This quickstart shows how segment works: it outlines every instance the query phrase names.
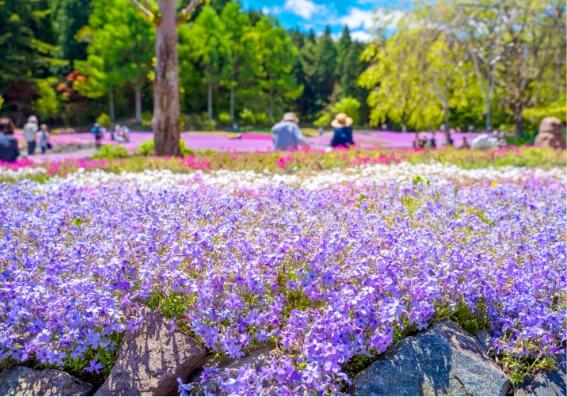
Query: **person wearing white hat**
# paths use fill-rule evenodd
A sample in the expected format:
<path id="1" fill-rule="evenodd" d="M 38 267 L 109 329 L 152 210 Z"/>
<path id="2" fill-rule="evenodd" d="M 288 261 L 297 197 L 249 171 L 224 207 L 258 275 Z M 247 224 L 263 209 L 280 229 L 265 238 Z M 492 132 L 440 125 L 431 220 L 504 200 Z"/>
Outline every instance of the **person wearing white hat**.
<path id="1" fill-rule="evenodd" d="M 347 147 L 351 145 L 354 145 L 352 127 L 353 119 L 349 117 L 344 113 L 338 113 L 330 125 L 334 128 L 334 133 L 331 142 L 331 147 Z"/>
<path id="2" fill-rule="evenodd" d="M 36 134 L 39 130 L 38 125 L 38 120 L 36 116 L 32 115 L 28 119 L 27 123 L 25 125 L 23 130 L 25 139 L 27 143 L 27 149 L 28 155 L 32 155 L 35 153 L 36 143 Z"/>
<path id="3" fill-rule="evenodd" d="M 284 114 L 283 120 L 272 127 L 272 137 L 275 150 L 296 150 L 300 145 L 307 147 L 308 145 L 304 138 L 298 125 L 299 121 L 295 113 L 289 112 Z"/>

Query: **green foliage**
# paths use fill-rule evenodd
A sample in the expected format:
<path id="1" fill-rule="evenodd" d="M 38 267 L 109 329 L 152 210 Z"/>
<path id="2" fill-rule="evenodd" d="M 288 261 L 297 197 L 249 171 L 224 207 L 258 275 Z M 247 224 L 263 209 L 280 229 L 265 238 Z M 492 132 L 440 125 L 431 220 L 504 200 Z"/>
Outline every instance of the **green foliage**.
<path id="1" fill-rule="evenodd" d="M 167 294 L 157 291 L 153 291 L 150 295 L 147 302 L 148 307 L 154 310 L 159 310 L 165 318 L 172 318 L 181 319 L 184 314 L 191 305 L 195 302 L 196 296 L 193 294 L 181 294 L 173 292 Z"/>
<path id="2" fill-rule="evenodd" d="M 213 119 L 209 120 L 208 118 L 207 120 L 203 121 L 203 129 L 206 131 L 212 131 L 216 130 L 217 126 L 217 124 L 215 120 Z"/>
<path id="3" fill-rule="evenodd" d="M 221 112 L 218 117 L 219 121 L 222 125 L 230 125 L 231 119 L 231 117 L 229 113 L 225 112 Z"/>
<path id="4" fill-rule="evenodd" d="M 318 127 L 323 128 L 330 125 L 332 118 L 331 114 L 327 112 L 325 112 L 313 123 Z"/>
<path id="5" fill-rule="evenodd" d="M 101 113 L 97 118 L 96 120 L 98 124 L 102 127 L 109 128 L 112 126 L 112 122 L 109 115 L 105 113 Z"/>
<path id="6" fill-rule="evenodd" d="M 154 155 L 155 147 L 155 140 L 151 139 L 144 142 L 138 149 L 138 154 L 145 157 Z M 192 149 L 187 148 L 184 140 L 179 140 L 180 151 L 183 156 L 192 155 L 195 153 Z"/>
<path id="7" fill-rule="evenodd" d="M 240 120 L 243 125 L 251 126 L 255 124 L 256 123 L 256 119 L 254 114 L 252 110 L 246 108 L 241 111 L 240 116 Z"/>
<path id="8" fill-rule="evenodd" d="M 332 106 L 332 112 L 336 114 L 339 113 L 344 113 L 353 119 L 353 122 L 356 126 L 360 121 L 360 111 L 361 105 L 359 101 L 355 98 L 349 97 L 344 97 L 338 102 Z"/>
<path id="9" fill-rule="evenodd" d="M 0 94 L 0 110 L 1 110 L 4 103 L 4 99 Z"/>
<path id="10" fill-rule="evenodd" d="M 155 143 L 153 139 L 146 141 L 140 145 L 138 149 L 138 153 L 143 156 L 149 156 L 154 154 L 155 148 Z"/>
<path id="11" fill-rule="evenodd" d="M 37 84 L 38 88 L 38 93 L 39 97 L 35 103 L 35 106 L 39 115 L 43 119 L 51 119 L 57 116 L 59 112 L 60 108 L 60 103 L 55 90 L 53 86 L 55 82 L 53 77 L 52 78 L 39 80 Z"/>
<path id="12" fill-rule="evenodd" d="M 129 153 L 123 146 L 111 145 L 103 145 L 94 153 L 93 158 L 96 159 L 103 159 L 107 160 L 116 159 L 120 159 L 129 157 Z"/>
<path id="13" fill-rule="evenodd" d="M 152 120 L 153 116 L 151 112 L 150 112 L 147 111 L 142 113 L 142 126 L 145 128 L 152 128 Z"/>
<path id="14" fill-rule="evenodd" d="M 559 119 L 563 122 L 567 122 L 567 98 L 565 97 L 557 101 L 549 104 L 545 106 L 529 108 L 525 109 L 523 113 L 524 117 L 534 126 L 538 126 L 541 121 L 544 117 L 555 117 Z"/>

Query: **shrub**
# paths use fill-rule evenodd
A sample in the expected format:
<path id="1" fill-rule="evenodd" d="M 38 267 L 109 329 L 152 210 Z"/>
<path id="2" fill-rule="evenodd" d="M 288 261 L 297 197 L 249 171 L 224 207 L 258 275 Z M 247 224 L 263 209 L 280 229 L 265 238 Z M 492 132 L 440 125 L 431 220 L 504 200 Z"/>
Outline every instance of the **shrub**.
<path id="1" fill-rule="evenodd" d="M 143 143 L 138 149 L 138 154 L 145 156 L 150 156 L 154 155 L 155 151 L 155 141 L 152 139 Z M 180 147 L 180 151 L 183 156 L 194 155 L 195 153 L 194 149 L 187 148 L 186 144 L 184 140 L 180 140 L 179 145 Z"/>
<path id="2" fill-rule="evenodd" d="M 240 114 L 240 120 L 243 125 L 254 125 L 256 122 L 256 118 L 254 113 L 250 110 L 250 109 L 244 108 Z"/>
<path id="3" fill-rule="evenodd" d="M 203 127 L 203 117 L 199 114 L 194 113 L 186 116 L 185 117 L 186 127 L 190 130 L 201 130 Z"/>
<path id="4" fill-rule="evenodd" d="M 268 126 L 271 122 L 271 121 L 268 114 L 264 112 L 260 112 L 255 114 L 256 124 L 263 126 Z"/>
<path id="5" fill-rule="evenodd" d="M 141 123 L 143 128 L 152 128 L 152 120 L 153 116 L 151 112 L 146 111 L 142 113 L 142 121 Z"/>
<path id="6" fill-rule="evenodd" d="M 111 119 L 109 115 L 105 113 L 101 113 L 97 118 L 97 122 L 101 127 L 110 128 L 112 124 L 112 123 Z"/>
<path id="7" fill-rule="evenodd" d="M 331 121 L 331 115 L 328 113 L 324 113 L 314 122 L 315 126 L 322 128 L 330 125 Z"/>
<path id="8" fill-rule="evenodd" d="M 360 121 L 360 110 L 361 106 L 360 102 L 356 99 L 351 97 L 345 97 L 338 102 L 332 106 L 332 112 L 335 114 L 340 113 L 344 113 L 353 119 L 353 124 L 358 124 Z"/>
<path id="9" fill-rule="evenodd" d="M 221 124 L 226 126 L 230 125 L 231 121 L 232 118 L 228 112 L 221 112 L 219 115 L 218 119 Z"/>
<path id="10" fill-rule="evenodd" d="M 35 102 L 35 106 L 40 117 L 44 119 L 54 118 L 59 115 L 60 103 L 55 90 L 53 86 L 55 80 L 51 79 L 44 79 L 38 81 L 39 99 Z"/>
<path id="11" fill-rule="evenodd" d="M 211 120 L 205 120 L 203 123 L 203 129 L 206 131 L 212 131 L 216 129 L 217 125 L 216 121 L 213 119 Z"/>
<path id="12" fill-rule="evenodd" d="M 143 142 L 138 149 L 138 153 L 143 156 L 149 156 L 154 154 L 155 148 L 155 143 L 153 139 Z"/>
<path id="13" fill-rule="evenodd" d="M 103 145 L 94 153 L 93 158 L 96 159 L 104 159 L 109 160 L 116 159 L 125 158 L 129 157 L 129 153 L 124 147 L 115 145 Z"/>

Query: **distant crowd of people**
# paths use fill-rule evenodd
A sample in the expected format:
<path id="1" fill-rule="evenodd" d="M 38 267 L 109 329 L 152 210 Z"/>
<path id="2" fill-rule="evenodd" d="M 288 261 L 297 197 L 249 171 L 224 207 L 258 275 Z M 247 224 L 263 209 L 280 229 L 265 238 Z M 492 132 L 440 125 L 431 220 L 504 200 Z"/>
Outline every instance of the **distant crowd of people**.
<path id="1" fill-rule="evenodd" d="M 42 154 L 44 154 L 53 147 L 49 141 L 49 132 L 48 127 L 45 123 L 40 125 L 36 116 L 32 115 L 28 119 L 23 128 L 23 133 L 27 147 L 26 149 L 28 157 L 34 155 L 39 142 L 39 148 Z M 0 161 L 13 162 L 20 156 L 20 151 L 18 146 L 18 142 L 14 135 L 15 129 L 15 125 L 11 119 L 7 118 L 0 118 Z"/>
<path id="2" fill-rule="evenodd" d="M 120 143 L 126 143 L 130 142 L 130 130 L 126 125 L 122 126 L 117 124 L 114 129 L 115 130 L 110 130 L 109 135 L 110 140 Z M 96 121 L 90 131 L 93 135 L 95 139 L 95 147 L 98 149 L 102 144 L 102 140 L 104 136 L 107 132 L 106 128 L 100 126 Z"/>

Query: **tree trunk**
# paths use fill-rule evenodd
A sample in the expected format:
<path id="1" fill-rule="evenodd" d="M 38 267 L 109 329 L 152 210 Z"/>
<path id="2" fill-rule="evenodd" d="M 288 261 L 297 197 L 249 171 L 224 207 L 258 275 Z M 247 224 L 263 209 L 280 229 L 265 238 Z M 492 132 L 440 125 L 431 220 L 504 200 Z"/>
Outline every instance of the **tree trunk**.
<path id="1" fill-rule="evenodd" d="M 514 116 L 515 121 L 516 133 L 518 135 L 520 135 L 524 133 L 524 125 L 523 110 L 520 106 L 520 108 L 515 109 Z"/>
<path id="2" fill-rule="evenodd" d="M 115 119 L 115 107 L 114 94 L 112 88 L 109 93 L 109 114 L 111 121 L 114 121 Z"/>
<path id="3" fill-rule="evenodd" d="M 269 105 L 269 118 L 271 123 L 274 119 L 273 114 L 274 103 L 274 100 L 272 96 L 270 96 Z"/>
<path id="4" fill-rule="evenodd" d="M 235 87 L 233 86 L 231 86 L 230 93 L 230 110 L 231 122 L 234 126 L 235 122 L 236 124 L 235 109 L 236 96 Z"/>
<path id="5" fill-rule="evenodd" d="M 135 120 L 137 123 L 141 123 L 142 119 L 142 85 L 141 83 L 137 83 L 134 88 L 135 92 Z"/>
<path id="6" fill-rule="evenodd" d="M 176 0 L 158 0 L 160 15 L 156 28 L 156 61 L 154 87 L 154 103 L 153 126 L 155 137 L 155 154 L 162 156 L 180 156 L 180 148 L 179 144 L 180 134 L 179 127 L 180 105 L 178 58 L 177 45 L 177 31 Z"/>
<path id="7" fill-rule="evenodd" d="M 209 121 L 213 120 L 213 86 L 211 81 L 209 81 L 208 84 L 208 100 L 207 104 L 208 118 Z"/>

